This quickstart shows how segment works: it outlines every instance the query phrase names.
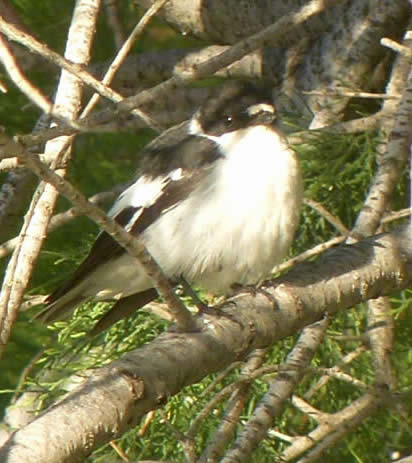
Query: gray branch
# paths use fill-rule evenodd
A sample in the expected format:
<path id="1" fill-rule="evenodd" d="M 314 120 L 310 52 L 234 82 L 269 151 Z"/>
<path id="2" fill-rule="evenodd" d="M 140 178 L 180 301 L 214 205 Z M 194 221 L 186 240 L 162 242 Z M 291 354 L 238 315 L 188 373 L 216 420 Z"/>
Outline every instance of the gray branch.
<path id="1" fill-rule="evenodd" d="M 239 293 L 224 304 L 219 317 L 201 316 L 197 319 L 199 331 L 188 333 L 166 332 L 150 343 L 124 356 L 107 367 L 90 372 L 84 384 L 11 436 L 0 452 L 0 461 L 34 463 L 79 462 L 94 449 L 115 438 L 136 425 L 148 411 L 160 407 L 172 396 L 188 385 L 199 381 L 207 375 L 225 368 L 234 361 L 245 358 L 252 349 L 264 348 L 322 318 L 326 312 L 332 315 L 365 300 L 389 294 L 412 285 L 412 234 L 409 226 L 393 232 L 375 236 L 350 246 L 342 246 L 328 252 L 316 262 L 299 265 L 286 276 L 266 283 L 263 290 L 255 294 Z"/>

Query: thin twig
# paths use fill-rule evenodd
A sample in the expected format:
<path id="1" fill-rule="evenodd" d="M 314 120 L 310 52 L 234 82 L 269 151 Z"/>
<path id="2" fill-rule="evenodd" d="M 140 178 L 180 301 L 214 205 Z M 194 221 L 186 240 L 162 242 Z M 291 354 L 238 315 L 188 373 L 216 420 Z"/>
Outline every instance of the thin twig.
<path id="1" fill-rule="evenodd" d="M 282 263 L 277 265 L 272 269 L 271 273 L 275 274 L 284 272 L 288 270 L 298 263 L 303 262 L 309 259 L 322 253 L 331 247 L 336 246 L 344 242 L 347 238 L 347 236 L 341 236 L 339 237 L 333 238 L 310 249 Z M 412 208 L 406 208 L 401 210 L 389 213 L 383 218 L 382 223 L 390 223 L 390 222 L 411 216 L 412 212 Z M 1 252 L 1 246 L 0 249 Z"/>
<path id="2" fill-rule="evenodd" d="M 120 457 L 122 461 L 127 462 L 131 462 L 131 461 L 127 456 L 126 454 L 121 448 L 115 441 L 110 441 L 109 444 L 119 456 Z"/>
<path id="3" fill-rule="evenodd" d="M 410 217 L 412 213 L 412 208 L 405 208 L 397 211 L 393 211 L 385 215 L 381 222 L 384 224 L 389 223 L 393 221 L 402 219 L 408 217 Z"/>
<path id="4" fill-rule="evenodd" d="M 76 217 L 82 214 L 76 207 L 72 207 L 65 211 L 57 214 L 52 217 L 48 226 L 47 230 L 47 234 L 53 231 L 59 227 L 67 223 Z M 98 193 L 89 198 L 89 201 L 94 204 L 100 204 L 113 198 L 123 190 L 124 186 L 120 186 L 110 191 Z M 14 249 L 18 241 L 18 237 L 15 237 L 0 245 L 0 259 L 10 254 Z"/>
<path id="5" fill-rule="evenodd" d="M 382 46 L 384 46 L 396 52 L 397 53 L 402 54 L 408 57 L 412 56 L 412 53 L 409 47 L 403 45 L 391 39 L 387 38 L 382 38 L 380 42 Z"/>
<path id="6" fill-rule="evenodd" d="M 320 373 L 330 378 L 334 378 L 339 380 L 350 384 L 362 390 L 366 390 L 368 386 L 364 382 L 359 380 L 348 374 L 334 367 L 329 368 L 325 368 L 317 367 L 318 368 L 313 368 L 306 370 L 316 373 Z"/>
<path id="7" fill-rule="evenodd" d="M 304 436 L 296 438 L 292 443 L 280 456 L 280 460 L 285 462 L 294 461 L 303 454 L 305 456 L 298 461 L 308 463 L 316 460 L 337 442 L 341 440 L 344 436 L 353 431 L 369 417 L 386 406 L 396 406 L 406 396 L 410 396 L 411 392 L 410 389 L 404 397 L 402 394 L 390 394 L 386 391 L 378 388 L 364 394 L 345 408 L 333 414 L 323 414 L 315 409 L 312 410 L 319 413 L 318 417 L 321 424 L 308 434 Z"/>
<path id="8" fill-rule="evenodd" d="M 104 5 L 108 23 L 112 30 L 115 43 L 118 50 L 120 49 L 123 43 L 125 38 L 125 34 L 123 28 L 119 15 L 118 8 L 118 3 L 116 6 L 116 0 L 104 0 Z"/>
<path id="9" fill-rule="evenodd" d="M 329 371 L 331 370 L 336 371 L 340 371 L 341 367 L 349 364 L 357 358 L 362 354 L 367 351 L 366 347 L 362 345 L 355 350 L 347 354 L 333 367 Z M 317 391 L 323 387 L 330 381 L 331 377 L 327 375 L 320 378 L 305 394 L 305 399 L 310 400 L 314 395 Z"/>
<path id="10" fill-rule="evenodd" d="M 15 404 L 19 395 L 25 384 L 27 378 L 31 372 L 35 365 L 38 360 L 43 356 L 45 351 L 49 346 L 47 345 L 38 352 L 34 356 L 26 366 L 21 373 L 16 387 L 15 388 L 13 396 L 10 402 L 11 405 Z"/>
<path id="11" fill-rule="evenodd" d="M 154 16 L 163 6 L 168 0 L 157 0 L 145 13 L 119 51 L 104 76 L 101 83 L 106 86 L 110 85 L 116 73 L 127 56 L 136 40 Z M 157 123 L 148 116 L 137 109 L 133 109 L 131 113 L 140 118 L 145 117 L 148 125 L 159 132 L 163 129 Z M 80 118 L 85 118 L 97 104 L 101 96 L 96 92 L 89 101 L 86 107 L 82 113 Z M 119 102 L 124 98 L 119 94 L 114 101 Z"/>
<path id="12" fill-rule="evenodd" d="M 22 92 L 36 105 L 41 108 L 44 113 L 50 113 L 52 110 L 52 103 L 29 81 L 26 78 L 20 69 L 5 39 L 0 34 L 0 60 L 11 79 Z"/>
<path id="13" fill-rule="evenodd" d="M 57 120 L 61 122 L 75 130 L 83 130 L 83 128 L 73 121 L 64 117 L 53 109 L 54 107 L 52 103 L 48 100 L 46 96 L 27 79 L 21 70 L 12 53 L 7 43 L 4 39 L 2 35 L 0 35 L 0 60 L 3 64 L 9 76 L 16 86 L 37 106 L 46 114 L 53 116 Z"/>
<path id="14" fill-rule="evenodd" d="M 155 416 L 155 411 L 153 410 L 149 412 L 148 412 L 145 418 L 144 419 L 142 424 L 138 432 L 138 435 L 139 437 L 143 437 L 153 420 Z"/>
<path id="15" fill-rule="evenodd" d="M 243 364 L 245 362 L 238 361 L 234 362 L 216 376 L 216 378 L 201 392 L 201 396 L 205 396 L 215 389 L 217 385 L 223 382 L 223 380 L 237 368 Z"/>
<path id="16" fill-rule="evenodd" d="M 233 392 L 226 406 L 225 412 L 221 420 L 220 425 L 213 435 L 198 461 L 198 463 L 205 463 L 218 460 L 222 454 L 229 441 L 232 439 L 239 422 L 241 413 L 243 410 L 250 393 L 250 383 L 243 383 Z M 246 376 L 258 370 L 264 362 L 268 349 L 259 349 L 252 352 L 241 371 L 241 375 Z"/>
<path id="17" fill-rule="evenodd" d="M 330 212 L 320 203 L 309 198 L 304 198 L 304 203 L 310 207 L 315 210 L 323 217 L 332 225 L 343 235 L 347 236 L 350 233 L 348 228 L 346 228 L 339 218 L 335 216 Z"/>
<path id="18" fill-rule="evenodd" d="M 352 91 L 341 89 L 328 89 L 321 91 L 302 91 L 303 94 L 311 95 L 324 96 L 330 97 L 337 96 L 354 98 L 375 99 L 400 99 L 400 95 L 389 95 L 385 93 L 374 93 L 358 91 Z"/>
<path id="19" fill-rule="evenodd" d="M 14 40 L 30 49 L 32 51 L 42 56 L 53 63 L 69 72 L 94 89 L 98 93 L 112 101 L 119 102 L 123 100 L 122 96 L 105 85 L 80 66 L 71 62 L 52 50 L 46 45 L 41 43 L 31 36 L 23 32 L 7 22 L 0 16 L 0 31 L 12 40 Z M 136 109 L 135 114 L 139 116 L 150 128 L 152 124 L 156 125 L 150 118 L 141 111 Z M 79 125 L 78 131 L 81 128 L 87 131 L 87 126 Z"/>
<path id="20" fill-rule="evenodd" d="M 214 395 L 212 399 L 206 404 L 193 421 L 187 433 L 187 436 L 194 438 L 203 422 L 216 406 L 225 399 L 228 395 L 233 393 L 236 389 L 245 384 L 249 384 L 255 379 L 268 374 L 278 373 L 279 369 L 279 365 L 270 365 L 258 369 L 245 375 L 241 375 L 237 380 L 230 384 Z"/>
<path id="21" fill-rule="evenodd" d="M 296 132 L 289 135 L 287 137 L 288 142 L 292 145 L 297 145 L 310 142 L 314 138 L 323 133 L 333 134 L 342 133 L 359 133 L 378 129 L 383 119 L 390 114 L 386 111 L 380 111 L 372 115 L 365 117 L 342 122 L 336 123 L 314 130 L 308 130 Z"/>
<path id="22" fill-rule="evenodd" d="M 298 263 L 303 262 L 308 259 L 315 256 L 320 254 L 330 248 L 339 244 L 340 244 L 346 240 L 346 236 L 340 236 L 332 239 L 326 242 L 320 244 L 302 253 L 295 257 L 288 260 L 283 263 L 276 266 L 272 269 L 272 273 L 280 273 L 285 271 L 289 269 Z"/>
<path id="23" fill-rule="evenodd" d="M 188 437 L 173 425 L 163 410 L 159 410 L 159 413 L 168 429 L 174 434 L 176 440 L 179 441 L 183 449 L 185 457 L 187 463 L 196 463 L 197 461 L 196 455 L 195 444 L 194 439 Z"/>
<path id="24" fill-rule="evenodd" d="M 307 415 L 319 423 L 327 420 L 330 414 L 322 411 L 310 405 L 307 401 L 302 399 L 298 395 L 294 394 L 292 397 L 291 402 L 294 407 L 302 413 Z"/>
<path id="25" fill-rule="evenodd" d="M 116 73 L 127 56 L 136 40 L 141 34 L 150 21 L 168 0 L 157 0 L 144 14 L 118 52 L 115 58 L 108 68 L 102 81 L 102 84 L 106 85 L 110 85 Z M 95 94 L 89 102 L 86 109 L 90 106 L 93 108 L 100 98 L 100 94 Z"/>

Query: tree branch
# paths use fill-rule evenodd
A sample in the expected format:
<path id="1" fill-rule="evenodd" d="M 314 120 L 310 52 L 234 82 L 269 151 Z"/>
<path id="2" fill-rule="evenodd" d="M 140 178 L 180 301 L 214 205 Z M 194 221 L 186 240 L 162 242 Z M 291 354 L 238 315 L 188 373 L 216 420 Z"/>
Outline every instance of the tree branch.
<path id="1" fill-rule="evenodd" d="M 219 427 L 213 435 L 198 461 L 198 463 L 214 463 L 223 453 L 225 448 L 232 438 L 238 425 L 240 417 L 251 391 L 251 387 L 250 383 L 243 383 L 238 385 L 231 395 L 227 405 Z M 243 376 L 248 376 L 256 372 L 262 366 L 268 349 L 257 349 L 252 353 L 242 369 L 240 375 Z"/>
<path id="2" fill-rule="evenodd" d="M 239 435 L 232 447 L 224 457 L 221 463 L 231 463 L 249 461 L 252 452 L 264 437 L 271 426 L 275 417 L 279 416 L 283 410 L 287 400 L 293 393 L 305 373 L 305 369 L 308 367 L 324 337 L 329 322 L 326 318 L 320 321 L 305 327 L 293 349 L 289 354 L 284 364 L 280 366 L 278 375 L 271 383 L 269 389 L 266 393 L 242 432 Z"/>
<path id="3" fill-rule="evenodd" d="M 389 294 L 412 285 L 412 235 L 408 226 L 396 231 L 369 238 L 353 245 L 331 250 L 314 263 L 300 264 L 285 277 L 267 282 L 263 292 L 238 294 L 221 307 L 222 315 L 216 318 L 205 315 L 197 317 L 201 331 L 190 333 L 166 332 L 150 343 L 106 367 L 95 371 L 87 381 L 57 404 L 46 411 L 31 423 L 14 434 L 0 452 L 0 461 L 7 458 L 7 463 L 36 463 L 79 462 L 93 449 L 118 436 L 138 423 L 145 413 L 161 406 L 166 400 L 184 387 L 228 366 L 233 361 L 244 358 L 254 348 L 264 348 L 322 318 L 326 312 L 332 314 L 371 298 Z"/>
<path id="4" fill-rule="evenodd" d="M 47 229 L 48 234 L 56 229 L 61 226 L 64 225 L 76 217 L 82 214 L 75 206 L 65 211 L 57 214 L 50 218 L 50 222 Z M 114 200 L 117 195 L 125 188 L 120 186 L 110 191 L 98 193 L 87 199 L 92 203 L 95 204 L 100 204 L 110 200 Z M 10 254 L 16 246 L 18 242 L 18 237 L 15 237 L 0 245 L 0 259 Z"/>
<path id="5" fill-rule="evenodd" d="M 2 35 L 0 35 L 0 59 L 5 69 L 15 84 L 31 101 L 42 109 L 46 114 L 52 111 L 52 103 L 30 82 L 26 79 L 19 67 L 8 45 Z"/>
<path id="6" fill-rule="evenodd" d="M 8 265 L 0 294 L 0 356 L 4 350 L 10 335 L 12 326 L 17 318 L 24 292 L 27 286 L 35 263 L 46 235 L 47 226 L 58 195 L 56 190 L 50 185 L 42 182 L 34 196 L 31 205 L 20 234 L 19 242 Z M 87 64 L 90 57 L 90 52 L 100 0 L 79 0 L 75 8 L 67 42 L 66 51 L 67 59 L 78 63 Z M 80 107 L 81 91 L 81 82 L 71 74 L 63 72 L 60 80 L 55 102 L 55 111 L 66 118 L 75 119 Z M 55 152 L 54 168 L 69 149 L 71 140 L 61 138 L 53 140 L 46 145 L 46 153 Z M 0 23 L 4 22 L 0 17 Z"/>
<path id="7" fill-rule="evenodd" d="M 357 218 L 353 232 L 367 236 L 376 232 L 401 173 L 402 169 L 407 161 L 409 152 L 409 134 L 412 123 L 412 73 L 411 69 L 412 59 L 412 54 L 408 56 L 401 55 L 397 57 L 388 89 L 388 94 L 402 94 L 401 100 L 386 100 L 384 104 L 384 111 L 395 116 L 382 119 L 381 127 L 384 139 L 378 148 L 378 168 L 366 200 Z M 411 31 L 405 33 L 404 42 L 407 46 L 412 47 Z"/>
<path id="8" fill-rule="evenodd" d="M 330 4 L 347 0 L 312 0 L 296 12 L 284 16 L 273 24 L 254 34 L 246 39 L 240 41 L 225 51 L 211 58 L 205 62 L 200 63 L 191 69 L 186 69 L 167 80 L 149 90 L 142 91 L 138 95 L 124 99 L 119 105 L 120 111 L 128 111 L 143 104 L 152 99 L 164 95 L 178 87 L 186 84 L 192 81 L 204 78 L 214 74 L 219 70 L 242 58 L 248 54 L 264 46 L 268 40 L 272 46 L 280 42 L 283 38 L 285 33 L 300 26 L 314 16 L 323 11 Z"/>
<path id="9" fill-rule="evenodd" d="M 41 43 L 31 36 L 21 31 L 5 21 L 0 16 L 0 32 L 3 32 L 7 37 L 20 43 L 36 53 L 60 67 L 88 85 L 93 88 L 96 92 L 114 102 L 119 102 L 123 100 L 122 96 L 102 83 L 81 67 L 76 61 L 72 62 L 52 50 L 46 45 Z M 152 122 L 144 113 L 136 109 L 134 114 L 139 117 L 151 128 Z M 78 130 L 83 126 L 79 126 L 75 128 Z M 136 108 L 129 108 L 131 110 Z M 88 130 L 86 125 L 85 129 Z"/>

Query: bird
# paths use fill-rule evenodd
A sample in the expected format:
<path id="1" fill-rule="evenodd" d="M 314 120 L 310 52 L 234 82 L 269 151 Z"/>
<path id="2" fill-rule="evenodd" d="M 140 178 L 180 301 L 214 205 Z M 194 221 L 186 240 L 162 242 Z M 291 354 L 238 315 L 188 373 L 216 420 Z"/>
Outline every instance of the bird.
<path id="1" fill-rule="evenodd" d="M 274 266 L 285 258 L 298 225 L 303 193 L 300 164 L 297 155 L 276 126 L 276 114 L 270 89 L 250 82 L 231 82 L 224 84 L 217 96 L 206 101 L 189 120 L 167 130 L 144 148 L 135 179 L 119 196 L 107 214 L 129 232 L 141 239 L 173 286 L 182 281 L 215 294 L 229 294 L 240 285 L 252 285 L 262 280 Z M 135 258 L 131 257 L 107 232 L 101 231 L 89 253 L 71 277 L 46 298 L 44 310 L 37 316 L 41 321 L 48 323 L 69 317 L 77 306 L 89 301 L 115 301 L 114 305 L 98 324 L 102 330 L 158 297 L 152 281 Z"/>

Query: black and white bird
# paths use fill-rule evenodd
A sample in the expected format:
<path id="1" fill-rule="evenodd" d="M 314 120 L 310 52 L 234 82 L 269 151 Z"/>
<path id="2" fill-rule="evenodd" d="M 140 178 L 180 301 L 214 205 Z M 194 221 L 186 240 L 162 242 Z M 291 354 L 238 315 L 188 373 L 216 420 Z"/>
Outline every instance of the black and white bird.
<path id="1" fill-rule="evenodd" d="M 234 285 L 254 284 L 268 274 L 272 268 L 284 258 L 292 241 L 299 219 L 302 194 L 301 174 L 297 157 L 284 138 L 274 126 L 276 116 L 269 92 L 249 84 L 226 84 L 217 99 L 211 99 L 198 110 L 190 120 L 165 132 L 146 148 L 136 179 L 118 198 L 108 213 L 129 232 L 140 236 L 149 251 L 173 284 L 181 279 L 214 293 L 228 293 Z M 137 262 L 107 232 L 101 232 L 89 254 L 70 279 L 48 297 L 45 310 L 38 317 L 47 322 L 67 317 L 81 303 L 91 300 L 116 302 L 111 311 L 112 322 L 116 320 L 116 309 L 119 314 L 139 308 L 158 297 L 151 280 Z"/>

